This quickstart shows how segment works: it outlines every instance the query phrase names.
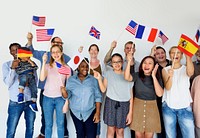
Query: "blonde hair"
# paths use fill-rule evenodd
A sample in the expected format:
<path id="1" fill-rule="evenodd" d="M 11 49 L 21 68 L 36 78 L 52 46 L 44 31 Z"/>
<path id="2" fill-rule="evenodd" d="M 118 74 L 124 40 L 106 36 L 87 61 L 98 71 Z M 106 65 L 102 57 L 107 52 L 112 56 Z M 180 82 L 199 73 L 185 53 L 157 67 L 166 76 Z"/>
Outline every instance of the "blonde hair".
<path id="1" fill-rule="evenodd" d="M 178 48 L 178 46 L 172 46 L 169 50 L 169 54 L 170 54 L 172 49 L 174 48 Z M 180 50 L 181 54 L 183 54 L 182 50 L 181 52 Z"/>
<path id="2" fill-rule="evenodd" d="M 52 50 L 54 47 L 58 47 L 59 48 L 61 52 L 63 52 L 63 47 L 58 45 L 54 45 L 50 48 L 50 52 L 52 52 Z M 52 56 L 51 55 L 49 64 L 52 68 L 53 66 L 54 60 Z M 61 59 L 61 64 L 64 65 L 65 64 L 64 59 L 64 55 L 62 53 Z"/>

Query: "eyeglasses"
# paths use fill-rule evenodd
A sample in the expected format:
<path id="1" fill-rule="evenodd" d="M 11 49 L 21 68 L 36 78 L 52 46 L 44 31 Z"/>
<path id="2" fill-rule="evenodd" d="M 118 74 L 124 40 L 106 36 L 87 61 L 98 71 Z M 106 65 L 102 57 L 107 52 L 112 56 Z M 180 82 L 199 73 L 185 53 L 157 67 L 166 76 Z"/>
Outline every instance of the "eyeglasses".
<path id="1" fill-rule="evenodd" d="M 60 44 L 63 45 L 64 43 L 63 42 L 53 41 L 52 43 L 56 44 Z"/>
<path id="2" fill-rule="evenodd" d="M 112 64 L 118 64 L 122 63 L 122 61 L 113 61 Z"/>
<path id="3" fill-rule="evenodd" d="M 60 51 L 54 51 L 56 52 L 51 52 L 51 54 L 60 54 L 62 52 Z"/>

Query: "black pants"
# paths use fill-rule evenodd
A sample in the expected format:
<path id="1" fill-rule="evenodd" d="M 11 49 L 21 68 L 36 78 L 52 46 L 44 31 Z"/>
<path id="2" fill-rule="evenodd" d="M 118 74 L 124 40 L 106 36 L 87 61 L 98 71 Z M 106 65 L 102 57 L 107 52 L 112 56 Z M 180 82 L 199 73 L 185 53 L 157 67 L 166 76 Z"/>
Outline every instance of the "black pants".
<path id="1" fill-rule="evenodd" d="M 86 138 L 84 137 L 91 138 L 96 138 L 97 127 L 97 123 L 93 123 L 95 122 L 93 121 L 94 115 L 96 111 L 94 110 L 87 120 L 84 123 L 83 120 L 79 120 L 72 112 L 70 109 L 70 113 L 76 129 L 76 132 L 77 138 Z"/>

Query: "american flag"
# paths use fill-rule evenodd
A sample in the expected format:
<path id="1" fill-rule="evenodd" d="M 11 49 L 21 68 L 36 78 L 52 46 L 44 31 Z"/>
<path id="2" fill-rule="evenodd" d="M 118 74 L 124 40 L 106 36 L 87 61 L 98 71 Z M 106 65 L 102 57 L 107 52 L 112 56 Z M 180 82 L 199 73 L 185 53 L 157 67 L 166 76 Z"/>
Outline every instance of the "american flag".
<path id="1" fill-rule="evenodd" d="M 127 27 L 125 29 L 131 33 L 131 34 L 135 35 L 138 25 L 137 23 L 132 20 L 131 20 Z"/>
<path id="2" fill-rule="evenodd" d="M 168 39 L 169 38 L 165 35 L 164 34 L 162 31 L 160 31 L 158 37 L 160 37 L 162 41 L 163 46 L 165 43 Z"/>
<path id="3" fill-rule="evenodd" d="M 196 35 L 195 34 L 196 42 L 200 41 L 199 40 L 200 34 L 200 30 L 198 28 Z"/>
<path id="4" fill-rule="evenodd" d="M 92 26 L 89 32 L 89 34 L 97 39 L 100 39 L 100 32 L 93 26 Z"/>
<path id="5" fill-rule="evenodd" d="M 54 32 L 54 29 L 36 29 L 37 41 L 50 41 L 51 38 Z"/>
<path id="6" fill-rule="evenodd" d="M 71 73 L 71 69 L 69 67 L 61 65 L 60 63 L 56 62 L 56 66 L 58 67 L 58 72 L 61 74 L 66 75 L 70 75 Z"/>
<path id="7" fill-rule="evenodd" d="M 33 16 L 32 23 L 33 24 L 37 26 L 45 26 L 45 23 L 46 17 Z"/>

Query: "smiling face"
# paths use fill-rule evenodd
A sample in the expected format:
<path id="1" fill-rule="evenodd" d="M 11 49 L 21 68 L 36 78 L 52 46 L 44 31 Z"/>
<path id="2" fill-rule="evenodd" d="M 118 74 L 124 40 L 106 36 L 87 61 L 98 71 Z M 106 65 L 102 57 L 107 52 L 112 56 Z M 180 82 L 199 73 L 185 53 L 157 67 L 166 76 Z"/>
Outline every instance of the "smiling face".
<path id="1" fill-rule="evenodd" d="M 181 61 L 183 54 L 177 47 L 172 47 L 169 52 L 169 55 L 172 62 L 177 63 Z"/>
<path id="2" fill-rule="evenodd" d="M 60 62 L 61 58 L 63 54 L 60 48 L 60 46 L 53 46 L 51 49 L 51 55 L 54 60 L 58 62 Z"/>
<path id="3" fill-rule="evenodd" d="M 88 74 L 89 68 L 89 66 L 85 61 L 84 59 L 79 65 L 78 68 L 78 72 L 79 76 L 84 76 L 85 78 Z"/>
<path id="4" fill-rule="evenodd" d="M 132 45 L 131 43 L 127 43 L 124 48 L 124 52 L 126 56 L 131 50 L 132 50 L 134 54 L 135 50 L 135 46 L 132 42 Z"/>
<path id="5" fill-rule="evenodd" d="M 91 46 L 89 49 L 89 53 L 91 58 L 96 58 L 97 57 L 99 52 L 96 46 Z"/>
<path id="6" fill-rule="evenodd" d="M 54 37 L 52 40 L 51 45 L 54 46 L 52 45 L 57 45 L 62 46 L 63 44 L 62 40 L 60 40 L 62 39 L 58 37 Z"/>
<path id="7" fill-rule="evenodd" d="M 161 63 L 166 61 L 166 54 L 164 50 L 162 49 L 156 49 L 156 51 L 155 58 L 158 63 Z"/>
<path id="8" fill-rule="evenodd" d="M 122 70 L 123 61 L 122 57 L 115 55 L 114 57 L 113 55 L 111 62 L 113 69 L 113 70 L 118 71 Z"/>
<path id="9" fill-rule="evenodd" d="M 10 47 L 10 54 L 14 57 L 12 58 L 17 59 L 17 52 L 18 46 L 16 45 L 14 45 Z"/>
<path id="10" fill-rule="evenodd" d="M 142 69 L 144 73 L 144 75 L 151 75 L 152 71 L 154 67 L 154 60 L 151 58 L 146 58 L 142 64 Z"/>

